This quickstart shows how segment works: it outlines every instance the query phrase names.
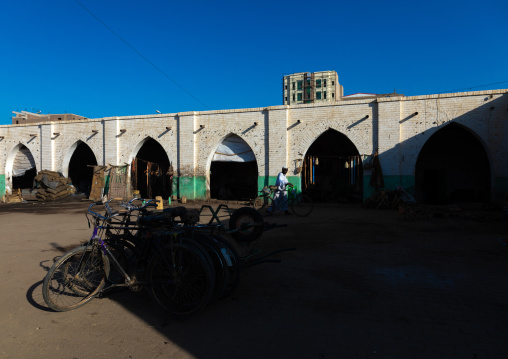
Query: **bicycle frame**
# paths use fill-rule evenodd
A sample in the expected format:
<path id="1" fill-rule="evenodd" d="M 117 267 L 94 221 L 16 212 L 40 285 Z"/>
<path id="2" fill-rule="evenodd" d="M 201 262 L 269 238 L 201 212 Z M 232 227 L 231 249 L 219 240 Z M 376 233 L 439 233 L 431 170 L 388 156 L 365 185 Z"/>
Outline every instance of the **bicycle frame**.
<path id="1" fill-rule="evenodd" d="M 115 226 L 114 229 L 138 229 L 136 237 L 131 237 L 125 232 L 119 235 L 112 235 L 108 230 L 112 228 L 111 218 L 122 215 L 127 218 L 133 210 L 143 207 L 130 208 L 128 213 L 113 213 L 107 203 L 97 202 L 90 205 L 87 212 L 88 223 L 93 220 L 93 230 L 90 239 L 82 245 L 64 254 L 49 270 L 43 281 L 43 298 L 50 308 L 57 311 L 66 311 L 81 307 L 94 298 L 116 287 L 127 287 L 135 292 L 145 286 L 160 305 L 174 315 L 189 315 L 203 308 L 210 300 L 215 289 L 215 272 L 212 260 L 199 244 L 191 240 L 192 232 L 188 229 L 177 225 L 173 218 L 184 215 L 185 211 L 168 211 L 161 216 L 155 215 L 145 216 L 138 220 L 140 226 Z M 92 209 L 94 205 L 105 205 L 106 215 L 99 214 Z M 131 243 L 131 238 L 140 238 L 139 242 Z M 225 290 L 225 285 L 229 283 L 224 279 L 221 290 Z M 114 223 L 122 223 L 123 219 Z"/>
<path id="2" fill-rule="evenodd" d="M 108 289 L 115 287 L 127 286 L 130 287 L 135 284 L 140 284 L 131 277 L 108 248 L 107 241 L 102 238 L 103 231 L 113 229 L 118 230 L 133 229 L 138 230 L 141 228 L 129 226 L 135 222 L 130 222 L 131 213 L 136 210 L 141 211 L 150 205 L 150 201 L 139 207 L 132 206 L 133 201 L 143 199 L 135 198 L 127 203 L 126 207 L 128 212 L 124 214 L 123 219 L 116 223 L 117 225 L 111 223 L 111 219 L 121 216 L 122 214 L 112 210 L 109 204 L 112 200 L 103 203 L 99 202 L 92 203 L 88 209 L 87 216 L 89 222 L 88 214 L 94 217 L 94 228 L 92 236 L 87 246 L 93 246 L 94 243 L 98 243 L 104 255 L 112 262 L 115 267 L 125 279 L 125 284 L 113 284 L 103 289 L 102 292 Z M 137 272 L 146 264 L 148 257 L 153 245 L 154 240 L 149 240 L 147 246 L 143 246 L 143 250 L 135 267 L 135 272 Z M 109 215 L 107 217 L 91 210 L 94 205 L 104 205 L 106 211 Z M 151 233 L 147 232 L 146 240 L 148 239 Z"/>
<path id="3" fill-rule="evenodd" d="M 89 208 L 87 214 L 94 216 L 94 230 L 88 245 L 93 245 L 97 242 L 105 256 L 112 262 L 115 267 L 125 279 L 125 283 L 117 284 L 112 284 L 102 289 L 101 294 L 116 287 L 127 287 L 131 288 L 135 285 L 141 285 L 152 284 L 147 282 L 139 281 L 129 275 L 123 266 L 122 266 L 108 247 L 108 238 L 104 239 L 99 235 L 110 229 L 120 230 L 127 229 L 141 230 L 143 232 L 137 237 L 143 237 L 144 244 L 138 259 L 135 264 L 134 273 L 144 272 L 150 256 L 154 248 L 159 253 L 161 249 L 161 238 L 170 238 L 172 242 L 180 234 L 187 233 L 182 226 L 178 226 L 176 223 L 172 223 L 169 227 L 164 230 L 159 230 L 153 231 L 152 229 L 136 226 L 137 227 L 130 226 L 131 222 L 127 222 L 130 218 L 132 212 L 136 210 L 142 211 L 149 205 L 149 201 L 142 206 L 138 207 L 133 206 L 127 207 L 128 212 L 123 214 L 127 219 L 117 222 L 118 226 L 111 225 L 111 219 L 118 216 L 122 215 L 121 213 L 113 211 L 108 204 L 111 200 L 105 203 L 99 202 L 93 203 Z M 92 206 L 100 204 L 104 205 L 107 213 L 112 214 L 107 217 L 103 216 L 98 213 L 91 210 Z M 167 266 L 171 266 L 170 262 L 166 262 Z M 181 236 L 180 242 L 186 236 Z M 133 199 L 127 203 L 132 204 Z"/>
<path id="4" fill-rule="evenodd" d="M 103 216 L 98 213 L 91 211 L 91 207 L 98 204 L 104 204 L 101 202 L 96 202 L 89 207 L 87 215 L 90 214 L 94 217 L 94 227 L 92 235 L 87 245 L 88 246 L 93 246 L 97 242 L 103 253 L 108 259 L 112 261 L 113 265 L 117 268 L 125 279 L 128 286 L 132 284 L 132 280 L 125 270 L 111 252 L 108 247 L 105 240 L 98 234 L 100 233 L 102 234 L 105 229 L 109 228 L 109 226 L 104 226 L 104 222 L 105 223 L 112 218 L 118 216 L 118 212 L 108 217 Z M 104 206 L 108 209 L 107 205 L 107 201 Z M 102 225 L 99 223 L 102 222 Z"/>
<path id="5" fill-rule="evenodd" d="M 298 216 L 304 217 L 311 213 L 313 208 L 313 202 L 311 198 L 300 193 L 295 194 L 290 197 L 288 193 L 287 198 L 284 192 L 288 192 L 287 187 L 283 191 L 274 186 L 270 186 L 269 193 L 265 190 L 260 191 L 261 194 L 255 199 L 253 204 L 255 209 L 262 215 L 269 215 L 282 210 L 286 211 L 289 206 L 292 212 Z"/>
<path id="6" fill-rule="evenodd" d="M 255 199 L 264 198 L 264 204 L 266 204 L 269 198 L 272 203 L 269 207 L 274 207 L 268 210 L 268 212 L 274 213 L 278 211 L 281 211 L 290 204 L 291 198 L 290 200 L 288 195 L 284 201 L 284 197 L 283 193 L 288 193 L 287 189 L 282 191 L 278 189 L 270 189 L 269 193 L 263 192 L 265 191 L 260 191 L 261 195 Z M 279 193 L 283 195 L 278 196 Z"/>

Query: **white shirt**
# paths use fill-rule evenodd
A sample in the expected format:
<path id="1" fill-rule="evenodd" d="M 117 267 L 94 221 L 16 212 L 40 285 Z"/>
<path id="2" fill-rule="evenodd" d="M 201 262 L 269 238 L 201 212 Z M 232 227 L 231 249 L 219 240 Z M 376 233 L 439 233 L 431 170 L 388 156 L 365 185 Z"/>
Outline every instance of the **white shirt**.
<path id="1" fill-rule="evenodd" d="M 275 185 L 277 186 L 279 191 L 284 191 L 285 189 L 285 187 L 288 182 L 288 181 L 284 173 L 280 172 L 278 175 Z"/>

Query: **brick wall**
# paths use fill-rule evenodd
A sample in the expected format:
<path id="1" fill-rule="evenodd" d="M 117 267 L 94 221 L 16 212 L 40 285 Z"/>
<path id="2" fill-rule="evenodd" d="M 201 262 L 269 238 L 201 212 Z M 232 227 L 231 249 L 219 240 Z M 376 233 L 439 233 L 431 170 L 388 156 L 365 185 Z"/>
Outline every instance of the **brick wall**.
<path id="1" fill-rule="evenodd" d="M 383 172 L 391 185 L 411 183 L 418 154 L 431 135 L 450 122 L 458 123 L 473 133 L 484 146 L 490 160 L 493 180 L 508 183 L 508 111 L 508 90 L 489 91 L 408 97 L 396 97 L 347 101 L 328 104 L 281 106 L 262 108 L 118 117 L 72 121 L 63 121 L 35 124 L 0 126 L 0 174 L 4 175 L 6 191 L 10 190 L 12 160 L 21 145 L 25 145 L 31 152 L 37 164 L 37 170 L 50 169 L 67 174 L 70 158 L 79 141 L 86 143 L 95 154 L 98 164 L 122 165 L 131 161 L 148 137 L 160 142 L 176 171 L 175 176 L 190 181 L 189 188 L 183 191 L 190 196 L 203 196 L 202 186 L 209 187 L 209 169 L 215 148 L 229 135 L 235 134 L 247 142 L 255 154 L 260 178 L 269 178 L 277 175 L 282 166 L 289 166 L 291 176 L 299 176 L 294 170 L 298 167 L 296 160 L 302 159 L 313 142 L 329 128 L 348 136 L 360 154 L 370 155 L 378 148 Z M 371 172 L 365 171 L 367 178 Z"/>

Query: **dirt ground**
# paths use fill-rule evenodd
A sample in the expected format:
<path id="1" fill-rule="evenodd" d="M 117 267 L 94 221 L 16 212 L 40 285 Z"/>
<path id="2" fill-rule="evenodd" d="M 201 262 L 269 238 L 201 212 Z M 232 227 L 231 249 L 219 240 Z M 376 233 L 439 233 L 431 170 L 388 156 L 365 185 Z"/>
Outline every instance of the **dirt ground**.
<path id="1" fill-rule="evenodd" d="M 268 221 L 288 226 L 266 231 L 257 245 L 264 253 L 292 247 L 297 249 L 277 253 L 271 258 L 280 259 L 281 263 L 265 263 L 243 270 L 239 287 L 232 296 L 211 304 L 196 316 L 180 321 L 171 320 L 151 300 L 145 292 L 134 293 L 127 290 L 94 300 L 80 309 L 59 313 L 49 310 L 42 299 L 41 283 L 53 260 L 67 250 L 88 239 L 90 232 L 84 214 L 89 203 L 77 197 L 53 203 L 0 204 L 1 283 L 5 286 L 0 294 L 0 358 L 296 358 L 506 358 L 508 351 L 508 223 L 499 211 L 483 211 L 476 208 L 432 208 L 431 220 L 399 221 L 396 211 L 363 209 L 358 205 L 317 205 L 310 217 L 272 216 Z"/>

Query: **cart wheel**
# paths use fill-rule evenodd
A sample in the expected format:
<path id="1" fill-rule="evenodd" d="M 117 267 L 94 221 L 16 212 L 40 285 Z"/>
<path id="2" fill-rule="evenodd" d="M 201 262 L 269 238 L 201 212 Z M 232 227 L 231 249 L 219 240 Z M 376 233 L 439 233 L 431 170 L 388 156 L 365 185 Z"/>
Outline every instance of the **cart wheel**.
<path id="1" fill-rule="evenodd" d="M 254 223 L 262 223 L 263 219 L 259 212 L 254 209 L 250 207 L 241 207 L 233 212 L 230 218 L 229 223 L 229 230 L 234 230 L 242 227 L 242 225 Z M 263 225 L 258 225 L 256 226 L 252 226 L 245 229 L 240 229 L 231 233 L 232 237 L 236 240 L 240 242 L 251 242 L 256 240 L 260 238 L 263 232 Z"/>

